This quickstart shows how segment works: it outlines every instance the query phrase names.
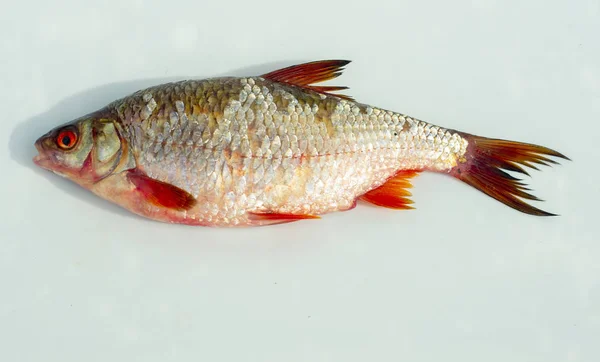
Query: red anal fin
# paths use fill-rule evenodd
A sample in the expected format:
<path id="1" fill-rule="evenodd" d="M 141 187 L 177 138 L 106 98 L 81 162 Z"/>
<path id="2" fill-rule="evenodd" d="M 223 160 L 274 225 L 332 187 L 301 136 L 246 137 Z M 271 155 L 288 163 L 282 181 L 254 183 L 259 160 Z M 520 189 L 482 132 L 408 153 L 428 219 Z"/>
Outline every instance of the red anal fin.
<path id="1" fill-rule="evenodd" d="M 512 176 L 503 170 L 529 175 L 522 165 L 536 170 L 535 164 L 544 165 L 557 164 L 557 162 L 549 157 L 555 157 L 568 160 L 568 158 L 557 151 L 541 146 L 505 140 L 487 138 L 461 133 L 468 142 L 467 150 L 464 160 L 459 161 L 458 165 L 451 170 L 451 175 L 476 188 L 491 197 L 518 211 L 537 216 L 554 216 L 556 215 L 539 209 L 522 200 L 543 201 L 525 191 L 530 191 L 522 180 Z"/>
<path id="2" fill-rule="evenodd" d="M 409 180 L 419 174 L 419 171 L 413 170 L 404 170 L 399 172 L 382 185 L 368 192 L 359 198 L 365 201 L 380 206 L 393 209 L 414 209 L 410 206 L 408 206 L 414 202 L 407 197 L 412 195 L 407 189 L 413 187 Z"/>
<path id="3" fill-rule="evenodd" d="M 352 100 L 351 96 L 329 93 L 334 91 L 348 89 L 348 87 L 338 86 L 314 86 L 313 84 L 322 82 L 339 77 L 342 73 L 343 67 L 351 62 L 347 60 L 324 60 L 300 64 L 281 69 L 262 75 L 262 77 L 274 81 L 281 82 L 312 90 L 319 93 L 330 95 L 350 100 Z"/>
<path id="4" fill-rule="evenodd" d="M 132 170 L 128 172 L 128 178 L 135 186 L 138 191 L 145 197 L 147 201 L 157 206 L 178 210 L 188 210 L 196 204 L 196 199 L 189 193 L 173 185 L 152 178 L 138 170 Z"/>
<path id="5" fill-rule="evenodd" d="M 289 214 L 283 213 L 273 213 L 267 212 L 263 213 L 257 212 L 249 212 L 248 215 L 250 220 L 262 225 L 285 223 L 308 219 L 320 219 L 320 217 L 316 215 Z"/>

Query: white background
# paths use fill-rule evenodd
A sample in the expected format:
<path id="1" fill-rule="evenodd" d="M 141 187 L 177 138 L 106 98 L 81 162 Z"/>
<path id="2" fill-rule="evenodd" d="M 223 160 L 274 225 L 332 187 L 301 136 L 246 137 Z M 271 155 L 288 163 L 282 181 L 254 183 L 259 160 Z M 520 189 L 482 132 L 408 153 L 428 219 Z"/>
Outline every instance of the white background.
<path id="1" fill-rule="evenodd" d="M 5 361 L 412 361 L 560 362 L 600 361 L 600 237 L 597 226 L 599 197 L 598 146 L 600 114 L 600 4 L 598 0 L 567 1 L 342 1 L 123 1 L 96 3 L 80 1 L 13 1 L 4 4 L 0 17 L 0 100 L 2 108 L 0 263 L 0 360 Z M 225 75 L 255 75 L 295 63 L 330 58 L 354 60 L 336 84 L 346 85 L 359 101 L 405 113 L 444 126 L 482 135 L 541 144 L 562 151 L 574 161 L 532 172 L 532 188 L 545 202 L 538 206 L 562 216 L 538 219 L 515 211 L 460 182 L 443 175 L 425 173 L 414 180 L 415 211 L 391 211 L 362 204 L 350 212 L 330 214 L 321 219 L 255 229 L 211 229 L 162 224 L 137 217 L 32 164 L 33 141 L 50 128 L 97 109 L 116 98 L 162 81 Z"/>

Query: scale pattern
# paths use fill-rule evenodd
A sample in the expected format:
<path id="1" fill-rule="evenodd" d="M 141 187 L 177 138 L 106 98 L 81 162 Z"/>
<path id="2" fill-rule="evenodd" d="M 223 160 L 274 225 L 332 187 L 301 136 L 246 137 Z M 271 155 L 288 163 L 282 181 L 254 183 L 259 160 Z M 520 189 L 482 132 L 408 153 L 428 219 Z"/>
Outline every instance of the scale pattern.
<path id="1" fill-rule="evenodd" d="M 257 77 L 247 78 L 221 78 L 198 81 L 193 80 L 167 84 L 143 90 L 112 104 L 110 108 L 116 112 L 139 168 L 153 178 L 172 184 L 189 192 L 200 201 L 193 209 L 182 212 L 185 219 L 217 225 L 241 225 L 249 223 L 247 212 L 270 212 L 302 214 L 318 214 L 351 208 L 357 197 L 382 184 L 400 169 L 416 169 L 449 170 L 466 151 L 467 141 L 457 133 L 401 114 L 338 98 Z"/>

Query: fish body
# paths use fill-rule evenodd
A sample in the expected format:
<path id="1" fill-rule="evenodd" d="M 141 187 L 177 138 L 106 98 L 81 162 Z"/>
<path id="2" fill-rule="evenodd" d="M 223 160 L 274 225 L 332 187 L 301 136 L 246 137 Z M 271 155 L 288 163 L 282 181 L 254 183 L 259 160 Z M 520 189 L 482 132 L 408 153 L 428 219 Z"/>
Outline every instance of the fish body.
<path id="1" fill-rule="evenodd" d="M 153 86 L 113 102 L 100 110 L 55 128 L 35 142 L 40 153 L 35 160 L 38 165 L 69 178 L 98 195 L 142 216 L 161 221 L 204 226 L 257 226 L 314 218 L 326 213 L 352 209 L 359 198 L 377 205 L 398 209 L 410 208 L 409 179 L 424 171 L 447 173 L 476 187 L 513 208 L 535 215 L 550 215 L 520 200 L 533 198 L 517 180 L 502 170 L 525 172 L 519 165 L 554 162 L 546 156 L 566 157 L 555 151 L 539 146 L 480 137 L 434 125 L 404 114 L 356 102 L 350 97 L 333 93 L 346 87 L 314 86 L 319 82 L 337 77 L 348 62 L 333 60 L 307 63 L 252 77 L 229 77 L 183 81 Z"/>

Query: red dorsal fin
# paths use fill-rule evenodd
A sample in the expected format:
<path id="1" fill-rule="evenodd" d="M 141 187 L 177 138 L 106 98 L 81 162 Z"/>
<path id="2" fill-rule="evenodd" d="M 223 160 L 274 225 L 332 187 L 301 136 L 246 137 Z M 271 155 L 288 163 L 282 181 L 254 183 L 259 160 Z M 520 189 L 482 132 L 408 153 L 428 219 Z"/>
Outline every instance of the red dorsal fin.
<path id="1" fill-rule="evenodd" d="M 348 87 L 342 86 L 313 86 L 314 83 L 318 83 L 333 79 L 341 75 L 344 67 L 351 62 L 347 60 L 324 60 L 300 64 L 281 69 L 262 75 L 264 78 L 297 86 L 315 91 L 319 93 L 330 95 L 350 100 L 353 100 L 349 96 L 337 94 L 332 94 L 329 92 L 340 90 L 348 89 Z"/>
<path id="2" fill-rule="evenodd" d="M 250 220 L 259 225 L 265 225 L 285 223 L 297 221 L 307 219 L 320 219 L 320 217 L 315 215 L 289 214 L 284 213 L 258 212 L 249 212 L 248 215 Z"/>
<path id="3" fill-rule="evenodd" d="M 138 170 L 132 170 L 128 172 L 128 178 L 135 186 L 140 193 L 145 197 L 147 201 L 155 205 L 177 210 L 187 210 L 193 207 L 196 203 L 196 199 L 189 193 L 173 185 L 151 178 L 144 173 Z"/>
<path id="4" fill-rule="evenodd" d="M 405 171 L 400 171 L 381 186 L 370 191 L 360 197 L 360 199 L 379 206 L 395 209 L 414 209 L 410 206 L 408 206 L 414 202 L 407 197 L 413 195 L 405 189 L 412 188 L 412 184 L 408 181 L 419 174 L 419 171 L 411 170 L 407 170 Z"/>

